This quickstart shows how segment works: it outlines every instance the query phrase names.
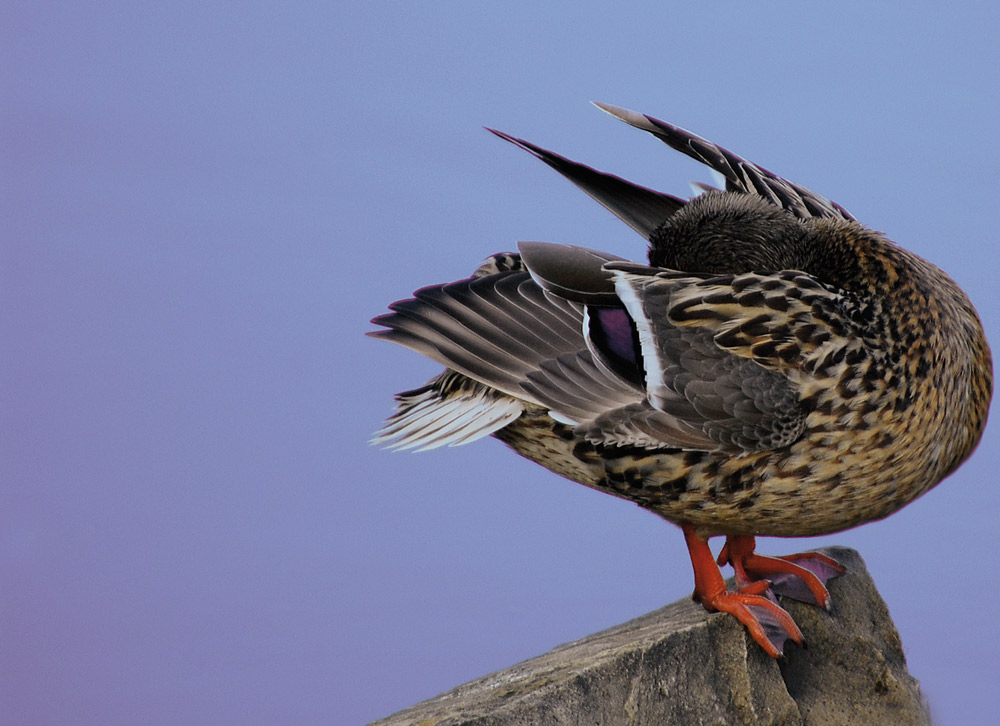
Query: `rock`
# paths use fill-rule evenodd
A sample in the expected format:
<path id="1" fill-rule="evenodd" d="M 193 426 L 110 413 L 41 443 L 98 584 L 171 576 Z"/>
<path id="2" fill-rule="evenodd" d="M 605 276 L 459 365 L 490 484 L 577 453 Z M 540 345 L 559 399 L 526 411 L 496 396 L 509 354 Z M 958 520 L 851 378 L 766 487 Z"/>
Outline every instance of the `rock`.
<path id="1" fill-rule="evenodd" d="M 833 603 L 832 613 L 786 599 L 783 603 L 803 631 L 809 648 L 788 644 L 784 661 L 773 661 L 752 641 L 734 617 L 710 613 L 686 599 L 610 629 L 558 647 L 545 654 L 468 683 L 376 722 L 371 726 L 475 726 L 665 724 L 739 724 L 831 726 L 846 724 L 930 724 L 917 681 L 907 671 L 900 638 L 860 556 L 853 550 L 836 547 L 821 550 L 847 566 L 847 573 L 829 582 Z"/>

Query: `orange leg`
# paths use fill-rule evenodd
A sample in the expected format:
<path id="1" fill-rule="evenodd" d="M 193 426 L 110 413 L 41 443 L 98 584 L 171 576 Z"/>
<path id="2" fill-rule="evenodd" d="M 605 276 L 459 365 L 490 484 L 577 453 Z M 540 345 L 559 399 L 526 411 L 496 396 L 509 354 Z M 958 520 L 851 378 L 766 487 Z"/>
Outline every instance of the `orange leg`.
<path id="1" fill-rule="evenodd" d="M 682 526 L 694 570 L 695 588 L 693 598 L 708 610 L 726 612 L 737 618 L 748 630 L 756 642 L 770 655 L 776 658 L 781 656 L 784 643 L 788 638 L 800 644 L 804 641 L 801 632 L 788 613 L 771 600 L 764 596 L 770 585 L 766 580 L 752 583 L 748 581 L 738 592 L 727 591 L 724 580 L 706 539 L 699 536 L 692 525 L 684 524 Z"/>
<path id="2" fill-rule="evenodd" d="M 728 537 L 717 561 L 719 565 L 732 564 L 736 573 L 737 582 L 742 590 L 756 581 L 770 580 L 772 589 L 778 594 L 829 609 L 830 596 L 824 582 L 846 571 L 841 565 L 831 558 L 816 552 L 808 552 L 778 557 L 761 556 L 755 553 L 755 537 L 747 535 L 733 535 Z"/>

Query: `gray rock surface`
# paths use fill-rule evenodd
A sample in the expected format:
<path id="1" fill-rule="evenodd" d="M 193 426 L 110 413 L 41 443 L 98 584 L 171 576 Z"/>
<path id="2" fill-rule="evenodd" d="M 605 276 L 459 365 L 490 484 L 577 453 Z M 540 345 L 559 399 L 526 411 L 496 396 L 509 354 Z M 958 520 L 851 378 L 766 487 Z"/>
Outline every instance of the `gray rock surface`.
<path id="1" fill-rule="evenodd" d="M 463 685 L 376 722 L 371 726 L 473 726 L 665 724 L 748 724 L 830 726 L 844 724 L 929 724 L 917 681 L 907 671 L 900 638 L 860 556 L 853 550 L 835 547 L 821 550 L 845 564 L 849 571 L 829 583 L 833 604 L 832 613 L 786 599 L 783 603 L 803 631 L 809 648 L 786 645 L 786 658 L 779 662 L 767 657 L 730 615 L 709 614 L 686 598 L 619 626 L 558 647 L 547 653 Z"/>

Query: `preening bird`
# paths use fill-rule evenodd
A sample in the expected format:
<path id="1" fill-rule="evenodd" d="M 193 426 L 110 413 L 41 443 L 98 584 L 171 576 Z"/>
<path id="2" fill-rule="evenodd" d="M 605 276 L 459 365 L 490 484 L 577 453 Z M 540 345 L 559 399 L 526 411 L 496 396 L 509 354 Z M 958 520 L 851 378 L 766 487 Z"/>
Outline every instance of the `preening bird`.
<path id="1" fill-rule="evenodd" d="M 446 366 L 447 371 L 418 388 L 396 395 L 397 408 L 372 441 L 400 449 L 427 449 L 495 436 L 521 455 L 586 486 L 629 500 L 682 528 L 694 567 L 695 597 L 708 610 L 732 613 L 771 656 L 779 657 L 788 639 L 801 643 L 803 636 L 774 593 L 829 608 L 827 582 L 844 568 L 819 552 L 769 558 L 755 553 L 755 535 L 791 537 L 828 534 L 885 517 L 932 488 L 969 456 L 981 438 L 992 393 L 992 360 L 981 322 L 965 293 L 940 269 L 857 222 L 843 207 L 678 127 L 638 113 L 598 103 L 601 109 L 711 167 L 725 178 L 725 190 L 708 189 L 688 200 L 644 188 L 498 131 L 493 133 L 536 156 L 586 192 L 649 241 L 648 265 L 565 244 L 520 243 L 519 252 L 493 255 L 466 280 L 425 287 L 372 321 L 383 328 L 369 334 L 404 345 Z M 728 591 L 718 566 L 732 564 L 738 586 Z M 716 561 L 707 539 L 723 535 L 727 540 Z"/>

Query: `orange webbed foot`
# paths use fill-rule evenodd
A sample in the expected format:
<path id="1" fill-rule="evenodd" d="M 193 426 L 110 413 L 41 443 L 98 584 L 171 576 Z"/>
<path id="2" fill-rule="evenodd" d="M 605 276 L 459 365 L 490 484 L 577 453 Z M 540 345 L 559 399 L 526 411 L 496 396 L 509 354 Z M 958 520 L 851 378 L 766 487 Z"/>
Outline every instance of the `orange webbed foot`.
<path id="1" fill-rule="evenodd" d="M 753 594 L 744 591 L 734 592 L 724 590 L 709 597 L 702 595 L 697 598 L 708 611 L 727 612 L 742 623 L 757 643 L 774 659 L 783 656 L 784 645 L 789 639 L 801 646 L 804 642 L 803 635 L 788 612 L 767 597 L 761 594 Z"/>
<path id="2" fill-rule="evenodd" d="M 846 569 L 831 557 L 815 552 L 807 552 L 777 557 L 759 555 L 754 552 L 755 539 L 752 535 L 727 536 L 727 541 L 717 560 L 718 564 L 732 564 L 736 573 L 737 583 L 743 588 L 756 581 L 770 580 L 772 590 L 779 595 L 822 607 L 830 610 L 830 596 L 825 584 L 829 580 L 843 573 Z"/>
<path id="3" fill-rule="evenodd" d="M 770 583 L 764 579 L 753 583 L 744 577 L 745 582 L 740 582 L 740 590 L 736 592 L 728 591 L 721 573 L 706 540 L 697 534 L 691 525 L 682 525 L 694 569 L 695 581 L 694 599 L 710 611 L 720 611 L 730 613 L 745 626 L 753 638 L 771 657 L 778 658 L 783 654 L 784 643 L 789 639 L 801 645 L 804 641 L 802 634 L 789 614 L 778 605 L 770 591 Z"/>

